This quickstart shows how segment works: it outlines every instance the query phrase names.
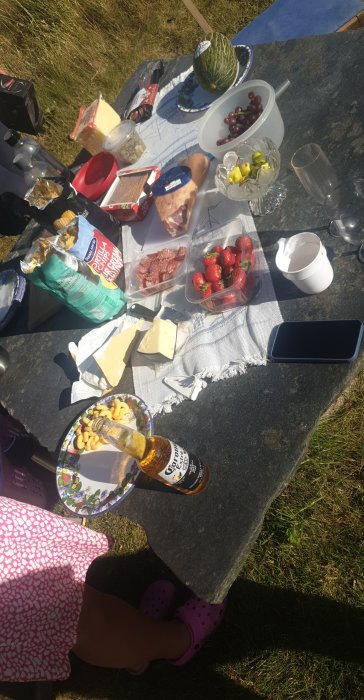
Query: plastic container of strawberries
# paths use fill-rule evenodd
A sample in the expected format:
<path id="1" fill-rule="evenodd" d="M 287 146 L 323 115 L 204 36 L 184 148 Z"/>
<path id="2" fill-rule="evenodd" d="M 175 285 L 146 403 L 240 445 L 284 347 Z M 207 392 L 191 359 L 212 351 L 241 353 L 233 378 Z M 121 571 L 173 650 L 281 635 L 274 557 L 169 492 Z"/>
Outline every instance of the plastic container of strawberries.
<path id="1" fill-rule="evenodd" d="M 220 313 L 236 307 L 248 304 L 256 294 L 260 286 L 260 277 L 258 267 L 257 245 L 250 235 L 243 231 L 239 220 L 235 220 L 224 226 L 214 231 L 191 240 L 187 257 L 187 265 L 185 289 L 185 295 L 188 302 L 199 305 L 206 310 L 212 313 Z M 219 258 L 216 262 L 222 269 L 222 277 L 224 281 L 224 288 L 220 291 L 213 291 L 203 299 L 200 292 L 196 290 L 193 284 L 193 276 L 195 272 L 205 273 L 206 267 L 203 262 L 204 256 L 213 250 L 214 246 L 219 246 L 223 249 L 230 247 L 232 253 L 236 248 L 236 241 L 239 237 L 245 239 L 246 243 L 242 250 L 241 262 L 236 266 L 245 271 L 242 278 L 234 282 L 231 271 L 229 277 L 224 278 L 224 269 Z M 251 243 L 247 241 L 246 235 Z"/>

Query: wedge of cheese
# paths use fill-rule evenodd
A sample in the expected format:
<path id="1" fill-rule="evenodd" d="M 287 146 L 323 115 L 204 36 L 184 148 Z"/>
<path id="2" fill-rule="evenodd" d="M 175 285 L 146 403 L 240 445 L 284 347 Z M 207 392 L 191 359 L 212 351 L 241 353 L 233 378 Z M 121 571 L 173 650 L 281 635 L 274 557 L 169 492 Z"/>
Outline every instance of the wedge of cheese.
<path id="1" fill-rule="evenodd" d="M 144 336 L 138 348 L 138 352 L 149 355 L 156 361 L 162 361 L 166 359 L 172 360 L 174 356 L 176 342 L 177 328 L 176 324 L 169 320 L 164 320 L 156 316 L 151 327 Z"/>
<path id="2" fill-rule="evenodd" d="M 79 141 L 93 156 L 101 151 L 105 137 L 117 126 L 121 123 L 120 117 L 114 109 L 101 97 L 96 100 L 87 108 L 81 107 L 78 119 L 70 138 Z"/>
<path id="3" fill-rule="evenodd" d="M 119 384 L 130 355 L 134 341 L 143 324 L 143 320 L 139 320 L 134 325 L 123 331 L 113 336 L 94 354 L 94 358 L 104 375 L 106 380 L 111 387 L 115 387 Z"/>

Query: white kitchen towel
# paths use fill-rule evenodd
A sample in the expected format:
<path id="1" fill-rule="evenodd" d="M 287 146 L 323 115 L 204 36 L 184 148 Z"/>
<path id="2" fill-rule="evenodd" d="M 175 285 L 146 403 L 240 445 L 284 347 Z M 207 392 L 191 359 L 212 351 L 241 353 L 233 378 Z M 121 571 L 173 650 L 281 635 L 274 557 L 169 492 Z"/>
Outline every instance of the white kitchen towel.
<path id="1" fill-rule="evenodd" d="M 259 270 L 260 288 L 254 300 L 247 306 L 241 307 L 216 315 L 205 313 L 199 304 L 193 305 L 186 301 L 184 287 L 174 288 L 154 297 L 148 297 L 146 303 L 153 309 L 162 301 L 191 312 L 191 320 L 180 325 L 177 340 L 177 350 L 173 361 L 159 364 L 148 363 L 145 357 L 134 350 L 132 361 L 135 393 L 143 398 L 153 414 L 172 410 L 172 406 L 188 398 L 195 399 L 200 390 L 206 385 L 206 379 L 216 381 L 243 373 L 249 365 L 264 365 L 267 360 L 268 341 L 274 327 L 282 321 L 270 274 L 247 202 L 234 202 L 222 196 L 215 187 L 214 174 L 216 163 L 215 159 L 211 164 L 210 173 L 199 195 L 195 214 L 189 233 L 194 240 L 212 242 L 216 238 L 242 232 L 248 232 L 257 247 L 257 266 Z M 201 115 L 187 115 L 179 111 L 176 105 L 176 99 L 180 85 L 186 74 L 182 74 L 160 91 L 152 119 L 138 127 L 148 149 L 144 159 L 145 163 L 158 164 L 165 168 L 181 160 L 194 151 L 199 150 L 197 140 L 198 122 Z M 124 255 L 126 260 L 132 260 L 135 253 L 158 243 L 167 246 L 170 236 L 159 227 L 153 208 L 144 221 L 123 228 Z"/>

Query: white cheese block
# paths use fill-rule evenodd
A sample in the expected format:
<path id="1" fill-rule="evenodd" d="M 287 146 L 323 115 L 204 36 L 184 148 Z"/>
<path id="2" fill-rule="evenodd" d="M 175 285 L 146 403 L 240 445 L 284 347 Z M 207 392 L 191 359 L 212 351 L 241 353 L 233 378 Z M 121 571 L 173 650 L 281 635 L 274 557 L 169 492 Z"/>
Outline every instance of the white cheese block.
<path id="1" fill-rule="evenodd" d="M 132 347 L 134 341 L 138 332 L 142 328 L 143 321 L 139 320 L 132 326 L 126 330 L 115 335 L 94 354 L 94 358 L 101 370 L 110 386 L 113 387 L 117 386 L 120 381 L 126 366 Z"/>
<path id="2" fill-rule="evenodd" d="M 173 360 L 176 342 L 177 328 L 176 324 L 169 320 L 164 320 L 156 316 L 151 327 L 144 336 L 138 348 L 138 352 L 150 355 L 154 355 L 157 361 L 160 357 Z"/>
<path id="3" fill-rule="evenodd" d="M 106 136 L 117 126 L 121 123 L 120 117 L 114 109 L 104 100 L 101 97 L 96 100 L 87 108 L 81 108 L 77 123 L 73 132 L 70 138 L 79 141 L 93 156 L 102 151 L 103 142 Z"/>

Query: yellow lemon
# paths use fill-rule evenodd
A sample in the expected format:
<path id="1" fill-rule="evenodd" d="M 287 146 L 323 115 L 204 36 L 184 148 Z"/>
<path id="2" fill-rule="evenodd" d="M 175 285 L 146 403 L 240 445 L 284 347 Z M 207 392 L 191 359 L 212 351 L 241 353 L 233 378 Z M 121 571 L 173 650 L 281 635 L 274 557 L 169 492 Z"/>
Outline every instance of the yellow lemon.
<path id="1" fill-rule="evenodd" d="M 242 175 L 239 167 L 235 166 L 228 174 L 228 179 L 230 183 L 234 184 L 238 184 L 242 179 Z"/>
<path id="2" fill-rule="evenodd" d="M 249 176 L 251 169 L 251 165 L 249 162 L 245 162 L 241 165 L 240 166 L 240 172 L 243 178 L 247 178 Z"/>
<path id="3" fill-rule="evenodd" d="M 253 153 L 252 159 L 255 164 L 262 164 L 266 162 L 266 161 L 265 157 L 261 152 L 257 151 Z"/>

